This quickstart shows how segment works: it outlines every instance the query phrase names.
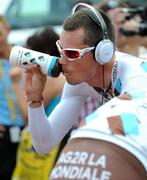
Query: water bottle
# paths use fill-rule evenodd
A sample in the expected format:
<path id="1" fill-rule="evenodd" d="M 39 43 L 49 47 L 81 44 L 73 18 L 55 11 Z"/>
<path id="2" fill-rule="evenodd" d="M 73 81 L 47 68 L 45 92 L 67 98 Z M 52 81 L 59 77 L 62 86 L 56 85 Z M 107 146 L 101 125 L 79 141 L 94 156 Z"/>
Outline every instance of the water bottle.
<path id="1" fill-rule="evenodd" d="M 62 69 L 61 65 L 58 63 L 59 57 L 53 56 L 51 56 L 47 54 L 32 50 L 18 46 L 14 46 L 11 51 L 9 58 L 9 61 L 11 65 L 16 65 L 25 68 L 29 68 L 31 64 L 38 64 L 42 73 L 52 77 L 58 77 Z"/>

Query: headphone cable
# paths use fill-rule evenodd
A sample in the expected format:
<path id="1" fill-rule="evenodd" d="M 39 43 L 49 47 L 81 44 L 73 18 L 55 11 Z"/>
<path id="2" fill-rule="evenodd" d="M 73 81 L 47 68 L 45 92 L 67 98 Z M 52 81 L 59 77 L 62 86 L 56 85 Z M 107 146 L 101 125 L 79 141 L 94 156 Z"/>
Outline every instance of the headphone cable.
<path id="1" fill-rule="evenodd" d="M 103 104 L 105 93 L 105 89 L 104 91 L 105 85 L 105 76 L 104 69 L 104 65 L 102 65 L 102 84 L 103 82 L 102 87 L 102 94 L 101 105 Z"/>

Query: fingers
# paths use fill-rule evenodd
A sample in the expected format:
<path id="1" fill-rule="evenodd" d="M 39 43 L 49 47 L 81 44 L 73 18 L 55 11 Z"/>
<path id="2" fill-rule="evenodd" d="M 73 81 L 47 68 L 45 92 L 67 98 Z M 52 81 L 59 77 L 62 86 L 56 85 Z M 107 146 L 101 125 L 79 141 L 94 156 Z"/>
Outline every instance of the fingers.
<path id="1" fill-rule="evenodd" d="M 33 74 L 31 69 L 23 69 L 23 75 L 24 83 L 24 87 L 25 91 L 28 91 L 32 89 L 32 80 Z"/>

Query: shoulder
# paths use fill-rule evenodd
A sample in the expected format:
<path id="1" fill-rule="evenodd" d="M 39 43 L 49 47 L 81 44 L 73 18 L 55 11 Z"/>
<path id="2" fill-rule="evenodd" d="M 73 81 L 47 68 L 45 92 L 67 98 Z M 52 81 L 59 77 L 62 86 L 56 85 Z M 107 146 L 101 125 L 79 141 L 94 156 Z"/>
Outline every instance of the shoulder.
<path id="1" fill-rule="evenodd" d="M 118 51 L 117 50 L 115 54 L 116 60 L 118 63 L 118 69 L 122 70 L 124 72 L 128 71 L 131 72 L 131 70 L 135 73 L 137 73 L 139 70 L 139 72 L 143 72 L 147 71 L 146 69 L 147 67 L 147 60 L 146 60 L 143 58 L 138 57 L 133 55 L 124 53 Z M 135 68 L 135 72 L 134 70 Z"/>
<path id="2" fill-rule="evenodd" d="M 129 54 L 118 51 L 116 51 L 115 54 L 116 60 L 120 62 L 131 64 L 131 63 L 135 64 L 139 64 L 143 62 L 144 60 L 144 59 L 137 56 L 136 56 Z"/>

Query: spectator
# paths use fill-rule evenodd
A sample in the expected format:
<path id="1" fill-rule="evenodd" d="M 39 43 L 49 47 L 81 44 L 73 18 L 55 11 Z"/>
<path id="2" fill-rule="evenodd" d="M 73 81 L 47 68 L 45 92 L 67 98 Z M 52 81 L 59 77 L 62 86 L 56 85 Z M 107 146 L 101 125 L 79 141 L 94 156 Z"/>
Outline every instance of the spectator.
<path id="1" fill-rule="evenodd" d="M 10 50 L 10 46 L 7 42 L 7 38 L 9 31 L 9 26 L 7 22 L 3 16 L 0 16 L 0 58 L 1 56 L 0 63 L 0 117 L 0 152 L 1 150 L 0 159 L 0 179 L 7 180 L 11 180 L 11 176 L 16 162 L 16 155 L 21 133 L 21 131 L 27 122 L 27 108 L 23 93 L 22 88 L 23 89 L 21 77 L 20 68 L 18 74 L 18 70 L 12 68 L 7 58 Z M 15 85 L 15 78 L 19 78 L 18 79 L 19 82 L 17 88 Z M 21 90 L 18 95 L 16 93 L 16 88 L 22 89 Z M 19 104 L 21 100 L 22 105 L 20 108 Z"/>
<path id="2" fill-rule="evenodd" d="M 116 40 L 116 46 L 119 51 L 120 51 L 145 58 L 146 56 L 147 51 L 146 49 L 147 39 L 145 36 L 143 37 L 137 33 L 137 28 L 136 26 L 141 23 L 141 20 L 139 15 L 137 15 L 131 18 L 131 14 L 129 14 L 129 9 L 132 5 L 125 1 L 126 0 L 122 1 L 105 0 L 94 6 L 104 10 L 105 11 L 111 20 L 114 26 L 115 30 L 116 37 L 115 42 Z M 127 11 L 128 8 L 128 13 Z"/>

